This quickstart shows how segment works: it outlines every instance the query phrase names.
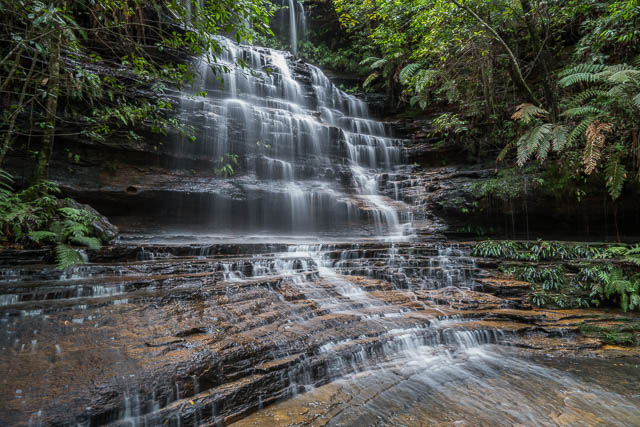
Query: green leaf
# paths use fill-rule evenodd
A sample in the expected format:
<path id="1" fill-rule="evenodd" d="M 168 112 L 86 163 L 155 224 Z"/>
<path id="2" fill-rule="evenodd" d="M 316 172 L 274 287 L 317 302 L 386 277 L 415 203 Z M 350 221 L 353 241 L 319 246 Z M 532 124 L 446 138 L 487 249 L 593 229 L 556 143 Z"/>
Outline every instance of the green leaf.
<path id="1" fill-rule="evenodd" d="M 56 258 L 58 270 L 59 269 L 63 270 L 75 265 L 80 264 L 83 262 L 81 255 L 75 250 L 71 247 L 63 243 L 59 243 L 56 247 Z"/>
<path id="2" fill-rule="evenodd" d="M 627 178 L 627 171 L 624 165 L 620 162 L 618 157 L 615 156 L 610 159 L 605 168 L 605 183 L 610 196 L 614 200 L 618 199 L 621 195 L 624 184 Z"/>

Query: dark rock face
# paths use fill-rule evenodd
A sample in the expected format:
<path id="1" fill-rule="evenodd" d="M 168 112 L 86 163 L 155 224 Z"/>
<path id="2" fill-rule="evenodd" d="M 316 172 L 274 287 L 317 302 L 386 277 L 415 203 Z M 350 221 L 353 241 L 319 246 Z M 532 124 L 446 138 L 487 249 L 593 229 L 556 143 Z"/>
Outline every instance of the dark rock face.
<path id="1" fill-rule="evenodd" d="M 6 367 L 0 389 L 6 400 L 0 418 L 3 424 L 12 425 L 29 422 L 59 425 L 86 423 L 92 425 L 136 423 L 154 425 L 229 423 L 260 407 L 330 381 L 348 373 L 392 358 L 414 345 L 444 345 L 454 349 L 460 342 L 510 344 L 535 350 L 571 352 L 599 351 L 601 342 L 576 336 L 581 323 L 615 319 L 619 315 L 597 311 L 554 311 L 533 309 L 528 305 L 527 286 L 495 278 L 467 256 L 464 247 L 433 244 L 396 244 L 362 243 L 311 247 L 280 245 L 150 246 L 118 246 L 90 254 L 94 263 L 64 272 L 36 263 L 41 255 L 24 253 L 19 262 L 8 261 L 1 269 L 0 316 L 2 320 L 0 366 Z M 3 260 L 19 254 L 3 253 Z M 553 340 L 562 334 L 562 343 Z"/>
<path id="2" fill-rule="evenodd" d="M 86 204 L 82 204 L 72 199 L 65 199 L 65 206 L 77 209 L 83 209 L 89 212 L 94 218 L 90 225 L 94 235 L 100 238 L 104 242 L 111 242 L 116 238 L 119 232 L 118 228 L 109 221 L 108 218 L 101 214 L 92 207 Z"/>
<path id="3" fill-rule="evenodd" d="M 272 231 L 282 233 L 317 233 L 335 230 L 362 230 L 370 233 L 399 227 L 398 212 L 409 211 L 399 200 L 378 200 L 378 190 L 377 175 L 401 167 L 403 160 L 402 141 L 392 137 L 386 124 L 371 119 L 365 102 L 341 91 L 317 68 L 298 60 L 289 53 L 251 46 L 240 46 L 222 38 L 225 49 L 218 60 L 230 68 L 223 81 L 204 62 L 198 63 L 199 79 L 192 92 L 176 92 L 172 94 L 178 121 L 193 127 L 197 141 L 191 142 L 174 134 L 164 137 L 148 133 L 140 140 L 99 144 L 83 140 L 59 140 L 49 175 L 66 193 L 83 203 L 87 203 L 126 229 L 134 222 L 145 220 L 155 224 L 194 225 L 217 231 Z M 10 170 L 17 175 L 27 176 L 30 162 L 26 146 L 12 154 Z M 238 58 L 246 62 L 247 70 L 234 66 Z"/>

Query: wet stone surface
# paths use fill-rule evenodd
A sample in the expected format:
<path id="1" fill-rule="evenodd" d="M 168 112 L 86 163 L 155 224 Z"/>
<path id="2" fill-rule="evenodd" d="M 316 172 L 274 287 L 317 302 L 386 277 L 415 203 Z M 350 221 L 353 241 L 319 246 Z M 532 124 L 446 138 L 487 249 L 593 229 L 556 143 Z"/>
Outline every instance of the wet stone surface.
<path id="1" fill-rule="evenodd" d="M 434 423 L 471 422 L 482 407 L 471 403 L 475 397 L 489 393 L 485 406 L 503 399 L 507 405 L 524 398 L 532 415 L 553 425 L 555 419 L 535 408 L 558 396 L 516 397 L 508 394 L 534 387 L 563 387 L 573 396 L 586 382 L 555 370 L 548 381 L 537 378 L 536 370 L 554 368 L 524 359 L 549 353 L 561 358 L 621 356 L 635 358 L 634 350 L 608 349 L 597 340 L 578 335 L 581 322 L 617 321 L 619 314 L 599 311 L 556 311 L 533 309 L 527 304 L 526 286 L 502 281 L 480 268 L 464 246 L 429 243 L 418 244 L 369 242 L 309 246 L 285 244 L 210 245 L 201 247 L 172 245 L 118 246 L 90 254 L 93 263 L 64 272 L 36 263 L 40 255 L 27 252 L 20 263 L 12 264 L 5 253 L 0 290 L 0 365 L 3 369 L 0 390 L 4 397 L 1 424 L 168 425 L 231 423 L 267 406 L 242 422 L 256 425 L 321 422 L 335 425 L 373 423 L 416 425 L 427 419 Z M 637 417 L 638 402 L 618 389 L 609 392 L 605 383 L 599 400 L 625 406 L 621 416 Z M 596 423 L 588 400 L 580 399 L 556 416 Z M 397 387 L 396 401 L 384 398 L 387 387 Z M 511 414 L 503 422 L 528 422 Z M 296 411 L 305 411 L 307 417 L 288 419 Z M 496 361 L 504 353 L 504 371 Z M 305 399 L 320 403 L 309 409 Z M 607 413 L 606 423 L 619 419 Z M 462 396 L 454 406 L 452 395 Z M 448 416 L 456 410 L 460 418 Z M 488 425 L 495 419 L 482 418 Z"/>

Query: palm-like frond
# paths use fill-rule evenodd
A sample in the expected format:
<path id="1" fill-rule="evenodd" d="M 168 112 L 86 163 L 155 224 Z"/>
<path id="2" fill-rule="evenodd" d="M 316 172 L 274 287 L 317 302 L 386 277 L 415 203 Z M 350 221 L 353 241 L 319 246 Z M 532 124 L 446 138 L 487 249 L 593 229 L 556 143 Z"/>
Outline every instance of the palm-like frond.
<path id="1" fill-rule="evenodd" d="M 600 108 L 590 105 L 582 106 L 571 108 L 563 112 L 561 115 L 566 117 L 572 119 L 580 118 L 589 115 L 593 115 L 600 114 L 603 112 Z"/>
<path id="2" fill-rule="evenodd" d="M 603 123 L 595 121 L 589 125 L 585 133 L 587 142 L 583 154 L 583 162 L 585 170 L 585 174 L 590 175 L 597 167 L 601 156 L 601 152 L 605 139 L 605 133 L 611 132 L 612 126 L 610 123 Z"/>
<path id="3" fill-rule="evenodd" d="M 380 73 L 376 72 L 370 74 L 367 78 L 363 83 L 363 87 L 367 87 L 368 86 L 380 76 Z"/>
<path id="4" fill-rule="evenodd" d="M 567 126 L 561 125 L 555 125 L 552 131 L 550 136 L 552 144 L 552 149 L 556 152 L 560 152 L 566 147 L 568 138 L 569 130 Z"/>
<path id="5" fill-rule="evenodd" d="M 545 148 L 543 142 L 543 141 L 547 140 L 553 129 L 553 125 L 549 123 L 545 123 L 534 128 L 521 137 L 517 144 L 518 150 L 517 161 L 518 165 L 522 167 L 530 158 L 532 154 L 537 153 L 540 147 Z M 546 148 L 548 153 L 548 143 Z M 542 156 L 546 157 L 546 153 Z"/>
<path id="6" fill-rule="evenodd" d="M 634 83 L 638 82 L 640 79 L 640 70 L 633 68 L 617 71 L 607 77 L 607 79 L 609 82 L 617 84 Z"/>
<path id="7" fill-rule="evenodd" d="M 514 120 L 519 120 L 525 123 L 529 123 L 535 118 L 540 118 L 544 117 L 548 115 L 548 111 L 533 104 L 529 103 L 524 103 L 516 107 L 516 110 L 511 117 Z"/>
<path id="8" fill-rule="evenodd" d="M 380 60 L 381 58 L 373 56 L 366 58 L 359 63 L 359 65 L 363 66 L 367 66 L 375 62 Z"/>
<path id="9" fill-rule="evenodd" d="M 378 69 L 383 67 L 388 64 L 388 60 L 385 58 L 381 58 L 383 59 L 378 59 L 378 60 L 371 63 L 370 68 L 373 69 Z"/>
<path id="10" fill-rule="evenodd" d="M 58 234 L 55 233 L 50 231 L 33 231 L 28 234 L 29 238 L 30 238 L 36 242 L 43 242 L 41 241 L 50 242 L 54 242 L 58 240 Z"/>
<path id="11" fill-rule="evenodd" d="M 580 83 L 586 84 L 590 84 L 597 83 L 602 81 L 600 77 L 595 74 L 591 73 L 574 73 L 576 74 L 571 74 L 563 78 L 559 81 L 560 86 L 564 87 L 568 87 Z"/>
<path id="12" fill-rule="evenodd" d="M 74 265 L 79 264 L 83 262 L 81 255 L 75 250 L 71 247 L 63 243 L 59 243 L 56 247 L 56 259 L 59 269 L 63 270 L 68 268 Z"/>
<path id="13" fill-rule="evenodd" d="M 597 118 L 597 116 L 592 116 L 584 119 L 569 133 L 567 140 L 567 145 L 570 147 L 574 145 L 578 140 L 584 136 L 587 129 Z"/>
<path id="14" fill-rule="evenodd" d="M 624 165 L 620 161 L 618 156 L 615 156 L 610 159 L 605 168 L 605 183 L 612 200 L 618 199 L 622 192 L 623 187 L 627 177 L 627 171 Z"/>
<path id="15" fill-rule="evenodd" d="M 597 98 L 601 97 L 605 97 L 609 96 L 608 90 L 604 90 L 595 88 L 589 88 L 575 95 L 568 101 L 567 106 L 570 108 L 574 108 L 583 105 L 586 101 Z"/>
<path id="16" fill-rule="evenodd" d="M 98 250 L 102 247 L 100 239 L 81 235 L 79 236 L 75 236 L 70 239 L 72 243 L 79 244 L 87 247 L 94 250 Z"/>
<path id="17" fill-rule="evenodd" d="M 573 74 L 586 73 L 592 74 L 597 73 L 604 71 L 607 67 L 606 65 L 596 64 L 580 64 L 573 67 L 566 69 L 559 73 L 559 77 L 563 78 Z"/>
<path id="18" fill-rule="evenodd" d="M 408 84 L 411 79 L 415 74 L 422 66 L 422 64 L 420 63 L 412 63 L 407 65 L 400 71 L 399 75 L 399 79 L 402 84 Z"/>

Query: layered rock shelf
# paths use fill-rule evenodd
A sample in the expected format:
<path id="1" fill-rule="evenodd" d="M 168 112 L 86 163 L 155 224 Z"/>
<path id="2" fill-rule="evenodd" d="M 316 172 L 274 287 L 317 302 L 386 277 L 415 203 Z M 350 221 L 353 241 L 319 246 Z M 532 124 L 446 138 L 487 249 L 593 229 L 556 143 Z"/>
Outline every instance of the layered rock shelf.
<path id="1" fill-rule="evenodd" d="M 2 322 L 0 365 L 5 367 L 1 391 L 6 400 L 1 423 L 15 425 L 41 422 L 45 424 L 136 425 L 231 423 L 266 405 L 318 387 L 355 372 L 365 371 L 393 360 L 414 348 L 426 346 L 456 352 L 469 346 L 517 347 L 532 352 L 580 355 L 630 355 L 629 350 L 607 348 L 600 340 L 580 336 L 580 325 L 623 321 L 623 315 L 600 310 L 560 311 L 534 309 L 529 305 L 527 284 L 500 279 L 469 256 L 465 245 L 371 243 L 309 246 L 254 244 L 195 246 L 163 245 L 110 247 L 89 255 L 93 263 L 64 272 L 41 264 L 42 252 L 3 254 L 0 315 Z"/>

